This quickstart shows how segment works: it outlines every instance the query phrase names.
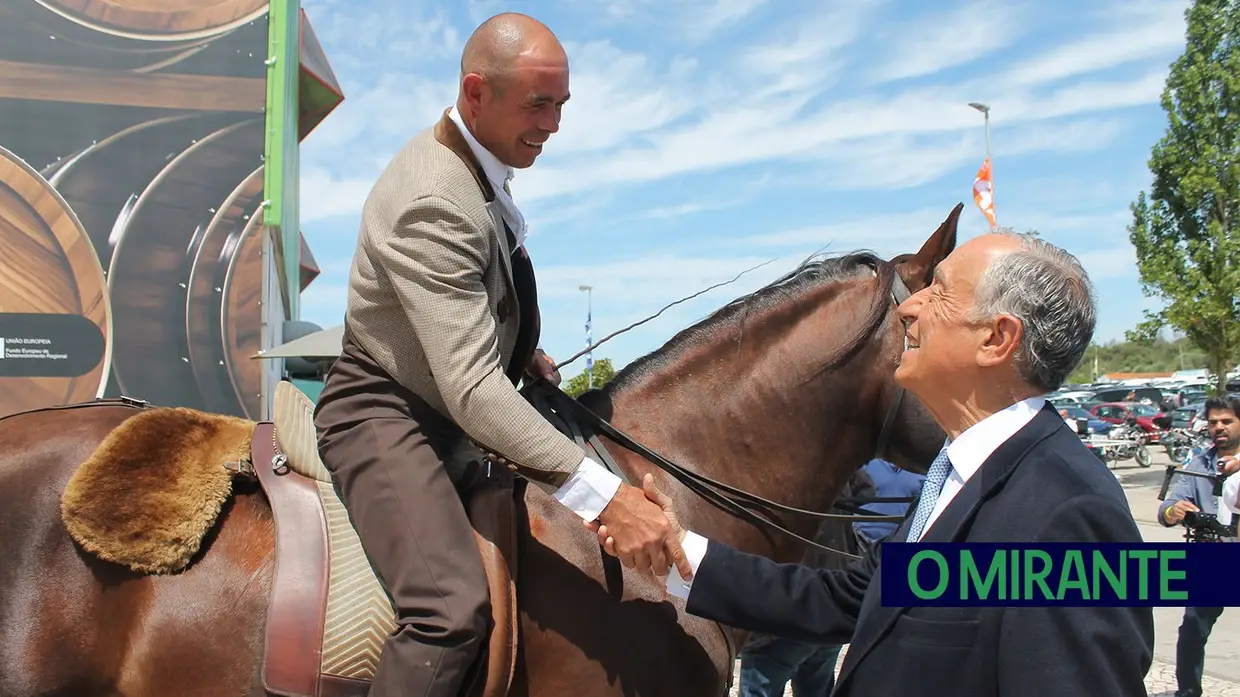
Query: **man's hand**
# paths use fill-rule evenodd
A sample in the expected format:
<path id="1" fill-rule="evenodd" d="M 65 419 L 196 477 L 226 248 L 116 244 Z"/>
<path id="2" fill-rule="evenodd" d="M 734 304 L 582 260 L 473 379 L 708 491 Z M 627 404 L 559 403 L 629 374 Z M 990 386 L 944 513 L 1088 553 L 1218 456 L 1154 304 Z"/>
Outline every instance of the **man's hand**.
<path id="1" fill-rule="evenodd" d="M 526 370 L 527 374 L 536 379 L 544 379 L 554 385 L 558 386 L 561 382 L 561 376 L 555 366 L 555 362 L 541 349 L 536 349 Z"/>
<path id="2" fill-rule="evenodd" d="M 1235 456 L 1225 456 L 1218 459 L 1221 470 L 1221 473 L 1225 476 L 1230 476 L 1240 470 L 1240 459 Z"/>
<path id="3" fill-rule="evenodd" d="M 620 559 L 624 565 L 642 572 L 653 571 L 655 575 L 666 575 L 671 565 L 675 564 L 682 578 L 688 580 L 692 578 L 692 569 L 681 546 L 685 533 L 678 521 L 670 498 L 656 489 L 652 475 L 646 473 L 641 490 L 622 484 L 612 501 L 601 513 L 598 521 L 587 523 L 587 527 L 598 534 L 600 544 L 607 553 Z"/>
<path id="4" fill-rule="evenodd" d="M 1180 523 L 1188 512 L 1199 511 L 1199 507 L 1191 501 L 1185 500 L 1180 500 L 1167 509 L 1165 516 L 1167 522 L 1174 525 Z"/>

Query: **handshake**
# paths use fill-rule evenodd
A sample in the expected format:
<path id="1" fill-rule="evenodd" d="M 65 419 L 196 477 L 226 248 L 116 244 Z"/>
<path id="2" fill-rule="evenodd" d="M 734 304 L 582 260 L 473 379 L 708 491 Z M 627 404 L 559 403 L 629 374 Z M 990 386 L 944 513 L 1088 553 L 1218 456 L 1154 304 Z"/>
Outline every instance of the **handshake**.
<path id="1" fill-rule="evenodd" d="M 651 474 L 645 474 L 641 489 L 623 484 L 606 508 L 601 512 L 597 520 L 586 523 L 587 528 L 596 534 L 605 552 L 619 559 L 624 566 L 657 576 L 667 576 L 671 566 L 675 565 L 681 577 L 688 582 L 692 576 L 692 568 L 681 546 L 685 533 L 678 520 L 671 499 L 656 488 Z"/>

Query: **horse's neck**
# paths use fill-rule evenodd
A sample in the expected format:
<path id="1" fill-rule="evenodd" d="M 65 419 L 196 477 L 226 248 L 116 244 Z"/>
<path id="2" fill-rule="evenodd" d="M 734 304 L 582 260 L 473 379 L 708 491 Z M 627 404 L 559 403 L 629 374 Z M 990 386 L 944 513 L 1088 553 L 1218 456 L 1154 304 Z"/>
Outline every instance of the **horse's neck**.
<path id="1" fill-rule="evenodd" d="M 825 511 L 847 480 L 857 459 L 865 457 L 867 422 L 863 422 L 866 372 L 845 367 L 815 375 L 847 336 L 831 335 L 825 303 L 806 309 L 801 317 L 756 317 L 745 326 L 743 342 L 733 337 L 702 347 L 612 395 L 612 422 L 648 447 L 695 472 L 781 504 L 809 510 Z M 777 545 L 756 527 L 719 510 L 656 469 L 653 473 L 661 488 L 672 495 L 685 526 L 740 549 L 784 558 L 794 550 L 786 536 Z M 620 458 L 632 481 L 637 485 L 650 464 L 626 451 Z M 802 536 L 813 538 L 817 521 L 784 519 L 784 524 Z"/>

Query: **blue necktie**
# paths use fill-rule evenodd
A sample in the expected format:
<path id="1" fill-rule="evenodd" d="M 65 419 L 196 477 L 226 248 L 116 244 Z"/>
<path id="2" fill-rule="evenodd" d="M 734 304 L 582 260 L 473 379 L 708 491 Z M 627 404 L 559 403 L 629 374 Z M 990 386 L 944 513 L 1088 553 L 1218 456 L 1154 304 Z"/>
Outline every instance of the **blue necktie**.
<path id="1" fill-rule="evenodd" d="M 918 541 L 935 506 L 944 484 L 952 468 L 948 455 L 946 447 L 944 447 L 934 461 L 929 469 L 923 488 L 922 494 L 908 534 L 907 541 L 912 542 Z"/>

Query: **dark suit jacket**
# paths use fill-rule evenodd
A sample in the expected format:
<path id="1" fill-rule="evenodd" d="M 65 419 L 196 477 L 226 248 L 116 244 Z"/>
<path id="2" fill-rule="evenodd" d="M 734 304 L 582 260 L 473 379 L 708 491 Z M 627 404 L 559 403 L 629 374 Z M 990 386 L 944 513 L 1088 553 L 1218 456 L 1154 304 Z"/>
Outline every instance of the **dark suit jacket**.
<path id="1" fill-rule="evenodd" d="M 1129 697 L 1146 694 L 1143 680 L 1151 664 L 1153 647 L 1152 608 L 901 608 L 880 606 L 881 574 L 879 544 L 867 557 L 844 570 L 818 570 L 795 564 L 779 564 L 711 541 L 694 580 L 687 607 L 689 613 L 748 630 L 826 643 L 851 643 L 834 694 L 864 697 L 891 695 Z M 1090 453 L 1049 406 L 993 453 L 957 495 L 923 539 L 928 542 L 1138 542 L 1142 539 L 1118 482 L 1102 463 Z M 903 540 L 912 517 L 906 519 L 892 539 Z"/>

